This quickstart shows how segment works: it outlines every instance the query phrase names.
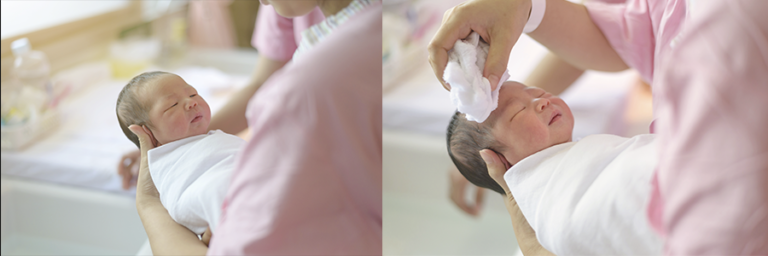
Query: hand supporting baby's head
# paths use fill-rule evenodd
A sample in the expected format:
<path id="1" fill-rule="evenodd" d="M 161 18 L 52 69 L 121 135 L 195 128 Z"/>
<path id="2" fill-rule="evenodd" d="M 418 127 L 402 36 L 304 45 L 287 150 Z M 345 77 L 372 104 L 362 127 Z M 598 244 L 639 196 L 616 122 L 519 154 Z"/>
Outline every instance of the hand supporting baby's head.
<path id="1" fill-rule="evenodd" d="M 134 124 L 147 127 L 150 132 L 150 136 L 153 142 L 157 146 L 188 137 L 207 133 L 211 115 L 209 106 L 201 96 L 197 95 L 197 91 L 180 77 L 174 74 L 159 71 L 143 73 L 135 77 L 123 88 L 118 97 L 116 111 L 120 127 L 126 136 L 139 147 L 138 138 L 127 127 Z"/>
<path id="2" fill-rule="evenodd" d="M 500 193 L 504 194 L 503 190 L 488 174 L 485 163 L 480 156 L 479 151 L 485 149 L 490 149 L 497 153 L 508 168 L 524 158 L 551 146 L 571 141 L 573 126 L 573 115 L 565 102 L 539 88 L 531 87 L 515 82 L 507 81 L 502 86 L 499 93 L 498 106 L 483 123 L 470 122 L 460 113 L 455 113 L 447 132 L 448 151 L 451 158 L 458 169 L 469 181 L 478 186 L 488 188 Z"/>

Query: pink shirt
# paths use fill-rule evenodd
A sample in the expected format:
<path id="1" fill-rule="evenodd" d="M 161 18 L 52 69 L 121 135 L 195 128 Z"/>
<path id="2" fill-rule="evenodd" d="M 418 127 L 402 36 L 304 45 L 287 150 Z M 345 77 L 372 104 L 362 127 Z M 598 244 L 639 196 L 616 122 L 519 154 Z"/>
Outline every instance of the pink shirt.
<path id="1" fill-rule="evenodd" d="M 251 100 L 246 113 L 252 137 L 238 156 L 237 165 L 224 205 L 220 224 L 209 249 L 209 255 L 236 255 L 253 254 L 276 255 L 361 255 L 382 254 L 382 152 L 381 81 L 382 7 L 378 2 L 360 12 L 296 60 L 288 64 L 269 79 Z"/>
<path id="2" fill-rule="evenodd" d="M 768 15 L 763 14 L 768 8 L 768 1 L 733 0 L 723 1 L 690 1 L 695 5 L 687 6 L 685 0 L 630 0 L 626 4 L 612 5 L 588 2 L 587 6 L 594 22 L 598 25 L 614 48 L 628 65 L 638 70 L 646 81 L 652 81 L 654 100 L 654 129 L 659 137 L 659 163 L 649 206 L 649 219 L 665 238 L 665 253 L 670 254 L 695 255 L 734 255 L 739 254 L 768 255 L 768 131 Z"/>
<path id="3" fill-rule="evenodd" d="M 306 29 L 326 19 L 319 8 L 315 8 L 312 12 L 303 16 L 294 18 L 286 18 L 279 15 L 271 5 L 261 5 L 258 12 L 256 24 L 251 44 L 264 56 L 274 60 L 287 61 L 291 59 L 301 40 L 301 33 Z"/>

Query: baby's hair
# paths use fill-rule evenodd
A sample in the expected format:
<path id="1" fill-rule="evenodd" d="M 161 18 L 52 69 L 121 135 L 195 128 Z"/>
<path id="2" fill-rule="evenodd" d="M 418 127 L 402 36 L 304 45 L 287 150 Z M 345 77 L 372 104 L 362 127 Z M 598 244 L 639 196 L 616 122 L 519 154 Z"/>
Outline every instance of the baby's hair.
<path id="1" fill-rule="evenodd" d="M 127 127 L 134 124 L 139 125 L 151 125 L 148 113 L 149 109 L 145 105 L 146 103 L 137 96 L 137 91 L 148 82 L 157 78 L 162 75 L 171 74 L 163 71 L 156 71 L 152 72 L 145 72 L 131 79 L 123 88 L 118 97 L 116 107 L 116 113 L 120 127 L 127 138 L 139 147 L 140 145 L 138 137 L 129 130 Z"/>
<path id="2" fill-rule="evenodd" d="M 500 151 L 502 146 L 493 136 L 488 126 L 468 121 L 465 116 L 457 111 L 453 116 L 447 130 L 447 145 L 449 156 L 462 175 L 475 185 L 493 190 L 503 195 L 506 194 L 501 186 L 494 181 L 488 173 L 487 167 L 479 152 L 484 149 L 490 149 L 496 152 Z"/>

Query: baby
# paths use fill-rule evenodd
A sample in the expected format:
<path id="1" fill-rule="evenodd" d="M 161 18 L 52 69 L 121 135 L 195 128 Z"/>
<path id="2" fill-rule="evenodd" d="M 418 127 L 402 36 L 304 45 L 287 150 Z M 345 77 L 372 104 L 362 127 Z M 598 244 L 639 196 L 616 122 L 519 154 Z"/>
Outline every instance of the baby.
<path id="1" fill-rule="evenodd" d="M 489 176 L 485 163 L 479 154 L 479 150 L 490 149 L 497 153 L 507 169 L 504 178 L 519 207 L 533 229 L 542 246 L 557 255 L 653 255 L 661 253 L 661 240 L 652 230 L 645 217 L 647 201 L 650 195 L 650 180 L 656 164 L 655 135 L 640 135 L 629 139 L 611 135 L 592 135 L 572 143 L 574 118 L 567 104 L 561 99 L 540 89 L 507 80 L 500 88 L 498 106 L 482 124 L 470 121 L 457 111 L 448 127 L 447 138 L 449 155 L 460 172 L 473 184 L 504 194 L 503 189 Z"/>
<path id="2" fill-rule="evenodd" d="M 174 220 L 197 234 L 202 234 L 209 225 L 213 233 L 221 215 L 221 208 L 231 173 L 234 168 L 234 157 L 244 143 L 241 138 L 219 131 L 208 131 L 211 114 L 209 106 L 196 90 L 177 75 L 160 71 L 143 73 L 133 78 L 123 89 L 118 96 L 116 110 L 119 124 L 125 135 L 139 147 L 138 137 L 129 130 L 128 126 L 135 124 L 146 128 L 155 147 L 147 152 L 150 175 L 160 194 L 161 202 Z"/>

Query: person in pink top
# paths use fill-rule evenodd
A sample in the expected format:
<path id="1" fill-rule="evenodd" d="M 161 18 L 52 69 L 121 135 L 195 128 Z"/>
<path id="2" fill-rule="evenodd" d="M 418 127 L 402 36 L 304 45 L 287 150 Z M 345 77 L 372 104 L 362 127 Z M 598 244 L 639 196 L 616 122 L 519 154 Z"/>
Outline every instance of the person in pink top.
<path id="1" fill-rule="evenodd" d="M 210 126 L 212 130 L 218 129 L 231 134 L 238 134 L 247 129 L 247 121 L 245 117 L 246 107 L 251 98 L 269 77 L 289 62 L 301 41 L 301 32 L 325 19 L 324 15 L 318 6 L 305 15 L 292 18 L 287 18 L 279 15 L 272 5 L 262 5 L 259 9 L 251 45 L 259 51 L 254 69 L 247 85 L 229 99 L 226 105 L 212 116 Z M 123 178 L 123 189 L 129 189 L 136 180 L 140 158 L 140 150 L 135 150 L 124 155 L 118 164 L 118 174 Z"/>
<path id="2" fill-rule="evenodd" d="M 630 67 L 638 70 L 644 80 L 652 85 L 655 120 L 651 128 L 659 139 L 659 161 L 652 184 L 653 188 L 647 214 L 651 224 L 665 240 L 665 253 L 671 255 L 709 254 L 714 255 L 768 255 L 768 133 L 763 132 L 768 125 L 768 100 L 768 17 L 762 13 L 768 9 L 768 2 L 741 0 L 722 1 L 634 0 L 616 4 L 596 3 L 576 4 L 563 0 L 522 0 L 510 1 L 477 0 L 466 2 L 446 12 L 442 25 L 430 45 L 430 62 L 438 79 L 448 88 L 441 77 L 447 62 L 447 53 L 456 41 L 475 31 L 491 44 L 483 75 L 495 86 L 507 64 L 510 51 L 530 17 L 539 17 L 539 10 L 543 10 L 543 19 L 529 35 L 547 47 L 561 58 L 579 68 L 606 71 L 619 71 Z M 512 196 L 505 199 L 522 252 L 546 252 L 535 239 L 535 234 L 516 207 Z M 498 153 L 483 149 L 483 155 L 492 177 L 504 187 L 502 175 L 506 170 L 500 163 Z"/>
<path id="3" fill-rule="evenodd" d="M 257 94 L 250 99 L 245 114 L 251 137 L 236 158 L 236 166 L 222 209 L 221 219 L 215 234 L 206 232 L 201 239 L 173 221 L 160 203 L 157 191 L 148 175 L 146 152 L 151 146 L 148 135 L 135 125 L 129 128 L 138 136 L 141 143 L 141 164 L 137 184 L 137 208 L 155 254 L 216 255 L 288 254 L 299 255 L 362 255 L 381 254 L 382 208 L 381 177 L 381 21 L 382 7 L 379 1 L 349 0 L 325 2 L 270 1 L 280 15 L 289 17 L 308 13 L 318 6 L 333 22 L 317 24 L 322 27 L 308 34 L 313 39 L 302 38 L 297 47 L 304 50 L 267 80 Z"/>
<path id="4" fill-rule="evenodd" d="M 251 100 L 246 113 L 252 137 L 239 156 L 236 171 L 226 198 L 218 233 L 212 238 L 209 255 L 277 254 L 306 255 L 381 255 L 382 208 L 381 137 L 382 128 L 381 109 L 381 3 L 371 3 L 334 30 L 312 48 L 274 75 Z"/>

